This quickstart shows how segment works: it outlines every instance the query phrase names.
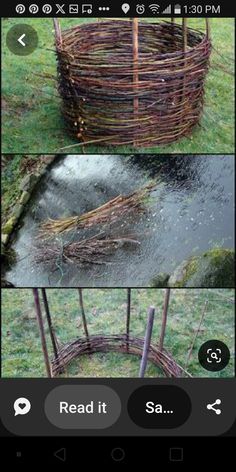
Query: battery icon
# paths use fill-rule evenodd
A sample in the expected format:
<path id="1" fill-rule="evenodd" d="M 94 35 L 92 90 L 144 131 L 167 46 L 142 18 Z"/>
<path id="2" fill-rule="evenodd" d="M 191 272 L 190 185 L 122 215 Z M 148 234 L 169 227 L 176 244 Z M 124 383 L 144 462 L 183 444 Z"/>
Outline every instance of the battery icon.
<path id="1" fill-rule="evenodd" d="M 181 14 L 181 5 L 177 4 L 174 6 L 174 14 Z"/>

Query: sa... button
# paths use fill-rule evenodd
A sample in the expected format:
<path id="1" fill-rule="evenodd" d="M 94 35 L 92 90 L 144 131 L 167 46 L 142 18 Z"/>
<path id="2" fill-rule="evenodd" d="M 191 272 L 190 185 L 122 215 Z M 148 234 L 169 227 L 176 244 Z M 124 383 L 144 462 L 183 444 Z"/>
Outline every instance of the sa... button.
<path id="1" fill-rule="evenodd" d="M 133 422 L 140 427 L 152 429 L 171 429 L 176 428 L 184 424 L 191 414 L 191 400 L 187 393 L 181 387 L 166 385 L 150 385 L 140 387 L 132 393 L 128 401 L 128 413 Z"/>

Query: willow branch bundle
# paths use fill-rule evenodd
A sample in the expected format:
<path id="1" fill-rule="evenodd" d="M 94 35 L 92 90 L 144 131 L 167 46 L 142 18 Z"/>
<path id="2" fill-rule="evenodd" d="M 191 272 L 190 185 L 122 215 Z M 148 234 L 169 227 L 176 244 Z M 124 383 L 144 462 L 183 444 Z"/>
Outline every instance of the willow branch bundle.
<path id="1" fill-rule="evenodd" d="M 143 213 L 145 210 L 142 204 L 147 196 L 148 196 L 156 184 L 155 183 L 151 183 L 146 186 L 134 192 L 128 196 L 124 196 L 120 195 L 101 206 L 80 216 L 76 216 L 63 219 L 54 220 L 50 219 L 41 225 L 40 234 L 42 237 L 55 235 L 77 229 L 77 228 L 84 229 L 93 227 L 94 225 L 112 223 L 120 219 L 125 215 L 132 210 L 134 210 L 139 213 Z"/>
<path id="2" fill-rule="evenodd" d="M 104 239 L 100 239 L 93 237 L 77 242 L 66 244 L 63 246 L 57 243 L 53 243 L 45 242 L 36 249 L 35 260 L 38 263 L 45 263 L 62 262 L 66 263 L 67 262 L 81 264 L 94 264 L 101 265 L 110 263 L 105 260 L 106 256 L 112 253 L 116 250 L 125 245 L 139 245 L 138 241 L 132 238 L 124 237 L 113 239 L 106 238 Z"/>
<path id="3" fill-rule="evenodd" d="M 183 26 L 166 22 L 139 22 L 138 35 L 138 55 L 134 56 L 132 22 L 124 20 L 109 20 L 100 22 L 79 25 L 73 28 L 62 31 L 61 40 L 56 42 L 58 67 L 59 92 L 62 99 L 62 112 L 69 132 L 82 144 L 95 143 L 99 145 L 133 145 L 147 147 L 174 142 L 184 136 L 189 135 L 200 119 L 203 110 L 205 78 L 209 67 L 211 44 L 207 34 L 188 28 L 186 36 L 186 50 L 183 52 Z"/>
<path id="4" fill-rule="evenodd" d="M 57 361 L 56 359 L 52 359 L 52 368 L 53 376 L 58 375 L 66 365 L 67 365 L 74 359 L 84 355 L 99 352 L 117 352 L 135 355 L 142 357 L 144 339 L 136 337 L 129 337 L 129 350 L 127 353 L 127 334 L 123 335 L 108 335 L 104 336 L 100 335 L 93 335 L 89 337 L 89 342 L 83 338 L 79 338 L 74 341 L 63 346 L 59 352 Z M 148 354 L 148 360 L 161 369 L 167 377 L 179 377 L 184 375 L 191 376 L 182 367 L 178 365 L 171 355 L 164 349 L 161 351 L 158 346 L 151 343 Z"/>

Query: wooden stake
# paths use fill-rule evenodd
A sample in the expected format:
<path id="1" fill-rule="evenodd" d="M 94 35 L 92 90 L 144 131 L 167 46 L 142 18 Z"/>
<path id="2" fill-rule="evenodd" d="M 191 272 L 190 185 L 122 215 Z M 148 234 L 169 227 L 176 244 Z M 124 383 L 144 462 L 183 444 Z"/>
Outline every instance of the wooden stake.
<path id="1" fill-rule="evenodd" d="M 147 368 L 148 353 L 149 351 L 152 334 L 154 319 L 155 313 L 155 309 L 152 305 L 149 309 L 148 314 L 148 318 L 145 336 L 143 350 L 143 352 L 140 366 L 139 377 L 142 378 L 145 376 L 146 366 Z"/>
<path id="2" fill-rule="evenodd" d="M 126 332 L 127 348 L 127 352 L 129 352 L 129 343 L 130 327 L 130 323 L 131 305 L 131 289 L 129 288 L 127 288 L 127 310 L 126 327 Z"/>
<path id="3" fill-rule="evenodd" d="M 208 302 L 208 300 L 206 300 L 204 305 L 203 308 L 201 316 L 199 323 L 198 328 L 193 339 L 191 346 L 189 350 L 186 362 L 185 368 L 186 370 L 189 363 L 192 353 L 197 337 L 200 331 L 201 326 L 205 315 L 207 310 Z"/>
<path id="4" fill-rule="evenodd" d="M 81 288 L 78 289 L 79 293 L 79 297 L 81 312 L 83 324 L 85 334 L 87 341 L 89 349 L 90 347 L 89 338 L 89 334 L 87 324 L 85 312 L 84 308 L 83 299 L 83 293 Z"/>
<path id="5" fill-rule="evenodd" d="M 59 20 L 57 18 L 53 18 L 53 21 L 55 33 L 57 43 L 61 44 L 62 42 L 61 28 L 60 27 Z"/>
<path id="6" fill-rule="evenodd" d="M 175 30 L 175 17 L 173 17 L 171 18 L 172 32 L 172 40 L 174 48 L 176 49 L 176 45 Z"/>
<path id="7" fill-rule="evenodd" d="M 48 324 L 49 330 L 50 335 L 54 353 L 55 359 L 58 359 L 58 352 L 56 340 L 54 330 L 52 323 L 50 312 L 49 308 L 48 301 L 45 288 L 42 288 L 41 290 L 46 316 Z"/>
<path id="8" fill-rule="evenodd" d="M 35 306 L 36 311 L 36 315 L 39 327 L 40 334 L 42 347 L 44 358 L 46 369 L 47 375 L 50 379 L 52 377 L 51 368 L 48 352 L 47 348 L 46 339 L 43 322 L 42 314 L 40 304 L 38 289 L 34 287 L 33 291 Z"/>
<path id="9" fill-rule="evenodd" d="M 187 18 L 183 18 L 182 22 L 183 34 L 183 52 L 186 53 L 187 49 L 188 38 L 187 31 Z"/>
<path id="10" fill-rule="evenodd" d="M 187 45 L 188 41 L 187 28 L 187 18 L 183 18 L 182 21 L 182 32 L 183 38 L 182 36 L 183 44 L 183 67 L 184 71 L 183 74 L 183 78 L 182 95 L 181 100 L 183 104 L 183 108 L 185 109 L 186 105 L 186 99 L 185 95 L 186 85 L 186 74 L 185 69 L 187 61 L 186 58 Z"/>
<path id="11" fill-rule="evenodd" d="M 162 317 L 162 324 L 160 337 L 159 346 L 160 351 L 164 350 L 163 349 L 164 340 L 166 328 L 167 320 L 168 310 L 170 295 L 170 288 L 167 288 L 165 291 L 165 295 L 163 308 Z"/>
<path id="12" fill-rule="evenodd" d="M 206 34 L 208 41 L 210 38 L 211 31 L 210 28 L 210 23 L 209 18 L 206 18 Z"/>
<path id="13" fill-rule="evenodd" d="M 139 80 L 138 65 L 139 47 L 138 30 L 138 18 L 134 18 L 132 23 L 133 35 L 133 66 L 134 70 L 133 75 L 133 83 L 134 85 L 133 89 L 134 91 L 134 95 L 138 94 L 138 84 Z M 134 119 L 136 120 L 138 119 L 139 109 L 139 98 L 134 96 L 133 106 L 134 108 Z M 138 141 L 134 140 L 134 146 L 138 146 Z"/>

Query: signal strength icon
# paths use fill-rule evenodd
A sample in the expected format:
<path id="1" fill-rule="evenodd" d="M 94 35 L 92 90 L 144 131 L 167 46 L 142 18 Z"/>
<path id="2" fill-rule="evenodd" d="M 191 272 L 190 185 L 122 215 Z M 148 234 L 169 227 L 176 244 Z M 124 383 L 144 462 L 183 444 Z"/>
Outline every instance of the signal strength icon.
<path id="1" fill-rule="evenodd" d="M 169 5 L 166 9 L 162 11 L 162 14 L 171 14 L 171 5 Z"/>

